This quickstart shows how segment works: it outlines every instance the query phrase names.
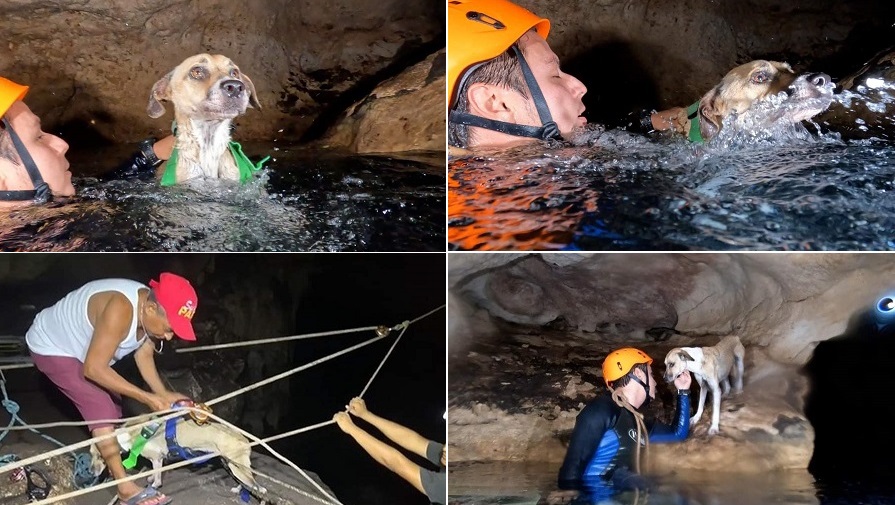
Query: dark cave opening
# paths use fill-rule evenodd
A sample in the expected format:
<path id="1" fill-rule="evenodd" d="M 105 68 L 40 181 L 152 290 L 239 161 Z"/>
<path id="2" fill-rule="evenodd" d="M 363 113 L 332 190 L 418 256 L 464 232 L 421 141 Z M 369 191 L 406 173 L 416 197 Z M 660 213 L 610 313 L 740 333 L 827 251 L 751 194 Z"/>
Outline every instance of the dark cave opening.
<path id="1" fill-rule="evenodd" d="M 806 398 L 805 413 L 815 430 L 814 450 L 808 469 L 816 478 L 828 483 L 862 483 L 891 489 L 895 469 L 891 464 L 891 456 L 895 450 L 895 434 L 886 422 L 895 415 L 895 404 L 891 401 L 890 392 L 894 382 L 891 373 L 891 362 L 895 349 L 895 311 L 884 312 L 875 307 L 853 316 L 843 334 L 819 343 L 804 370 L 810 382 L 810 389 Z"/>

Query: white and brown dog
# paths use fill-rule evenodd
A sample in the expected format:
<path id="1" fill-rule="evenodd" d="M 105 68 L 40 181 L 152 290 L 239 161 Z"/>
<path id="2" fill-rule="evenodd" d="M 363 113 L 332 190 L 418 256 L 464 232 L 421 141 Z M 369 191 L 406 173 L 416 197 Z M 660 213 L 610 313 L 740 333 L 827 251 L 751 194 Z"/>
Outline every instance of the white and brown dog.
<path id="1" fill-rule="evenodd" d="M 177 444 L 192 451 L 205 452 L 218 451 L 227 461 L 227 466 L 234 477 L 245 489 L 261 494 L 267 492 L 257 484 L 251 469 L 251 449 L 249 440 L 239 433 L 224 425 L 212 422 L 200 425 L 189 420 L 180 419 L 176 424 L 175 432 Z M 164 424 L 147 441 L 140 455 L 150 461 L 155 472 L 149 479 L 150 486 L 157 488 L 162 485 L 162 466 L 169 453 Z M 122 450 L 129 451 L 137 438 L 141 433 L 142 427 L 136 427 L 125 430 L 116 437 Z M 91 470 L 95 476 L 99 476 L 105 469 L 105 464 L 95 444 L 90 447 L 91 459 Z M 238 485 L 232 491 L 239 491 Z"/>
<path id="2" fill-rule="evenodd" d="M 745 349 L 737 336 L 726 336 L 714 347 L 683 347 L 675 348 L 668 352 L 665 359 L 666 370 L 664 378 L 667 382 L 671 382 L 686 370 L 690 371 L 696 379 L 700 387 L 700 395 L 696 413 L 691 419 L 691 424 L 695 424 L 701 418 L 707 393 L 711 390 L 713 402 L 712 419 L 708 434 L 713 435 L 719 432 L 720 402 L 722 396 L 727 396 L 731 388 L 731 377 L 733 381 L 733 390 L 735 394 L 742 392 L 743 382 Z"/>
<path id="3" fill-rule="evenodd" d="M 722 80 L 696 103 L 687 108 L 678 108 L 660 113 L 673 129 L 694 141 L 708 140 L 717 136 L 723 128 L 767 128 L 777 125 L 793 125 L 813 117 L 828 108 L 833 99 L 833 86 L 830 76 L 822 73 L 796 74 L 788 63 L 762 60 L 756 60 L 734 68 L 724 76 Z"/>
<path id="4" fill-rule="evenodd" d="M 153 85 L 147 108 L 148 115 L 153 118 L 159 118 L 166 112 L 162 102 L 168 101 L 173 104 L 176 128 L 176 146 L 177 152 L 176 183 L 199 177 L 240 180 L 240 172 L 229 149 L 230 137 L 230 125 L 233 119 L 245 112 L 248 106 L 261 110 L 253 83 L 230 59 L 222 55 L 198 54 L 188 58 Z"/>

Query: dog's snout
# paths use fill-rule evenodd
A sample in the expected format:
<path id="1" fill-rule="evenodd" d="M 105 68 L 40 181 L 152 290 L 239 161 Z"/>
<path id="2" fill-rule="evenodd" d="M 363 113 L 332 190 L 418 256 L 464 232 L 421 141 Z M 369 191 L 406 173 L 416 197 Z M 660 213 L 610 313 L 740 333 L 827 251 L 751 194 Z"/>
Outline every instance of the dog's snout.
<path id="1" fill-rule="evenodd" d="M 822 73 L 815 73 L 807 76 L 807 80 L 812 84 L 818 87 L 824 87 L 826 84 L 831 82 L 831 78 L 828 74 Z"/>
<path id="2" fill-rule="evenodd" d="M 225 94 L 230 97 L 237 97 L 242 93 L 244 89 L 244 85 L 241 81 L 233 79 L 234 80 L 227 80 L 222 82 L 221 86 Z"/>

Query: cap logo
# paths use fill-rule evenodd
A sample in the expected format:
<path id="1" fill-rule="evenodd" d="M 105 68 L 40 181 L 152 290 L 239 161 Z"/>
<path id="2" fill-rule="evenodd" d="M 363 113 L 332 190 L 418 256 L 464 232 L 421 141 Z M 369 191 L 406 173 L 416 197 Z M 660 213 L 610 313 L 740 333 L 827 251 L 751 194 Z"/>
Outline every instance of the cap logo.
<path id="1" fill-rule="evenodd" d="M 192 300 L 187 300 L 183 306 L 178 310 L 178 315 L 187 319 L 190 320 L 193 318 L 195 312 L 195 308 Z"/>

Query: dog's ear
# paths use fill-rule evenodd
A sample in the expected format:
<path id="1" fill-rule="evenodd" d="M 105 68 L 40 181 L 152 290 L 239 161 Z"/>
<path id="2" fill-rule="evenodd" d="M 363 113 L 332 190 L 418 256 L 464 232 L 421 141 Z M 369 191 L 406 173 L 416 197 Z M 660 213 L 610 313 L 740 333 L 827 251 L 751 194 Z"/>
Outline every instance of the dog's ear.
<path id="1" fill-rule="evenodd" d="M 151 91 L 147 108 L 148 115 L 152 118 L 158 118 L 165 114 L 165 108 L 161 102 L 170 100 L 170 81 L 173 74 L 173 70 L 156 82 L 153 86 Z"/>
<path id="2" fill-rule="evenodd" d="M 708 140 L 717 135 L 722 126 L 722 120 L 726 111 L 720 97 L 720 85 L 714 88 L 701 99 L 698 107 L 700 132 L 704 140 Z"/>
<path id="3" fill-rule="evenodd" d="M 249 105 L 256 109 L 260 111 L 262 108 L 260 103 L 257 98 L 255 88 L 250 78 L 245 74 L 241 74 L 241 77 L 244 84 L 249 95 Z"/>
<path id="4" fill-rule="evenodd" d="M 695 361 L 695 360 L 690 354 L 683 350 L 679 350 L 678 353 L 679 358 L 683 361 Z"/>

